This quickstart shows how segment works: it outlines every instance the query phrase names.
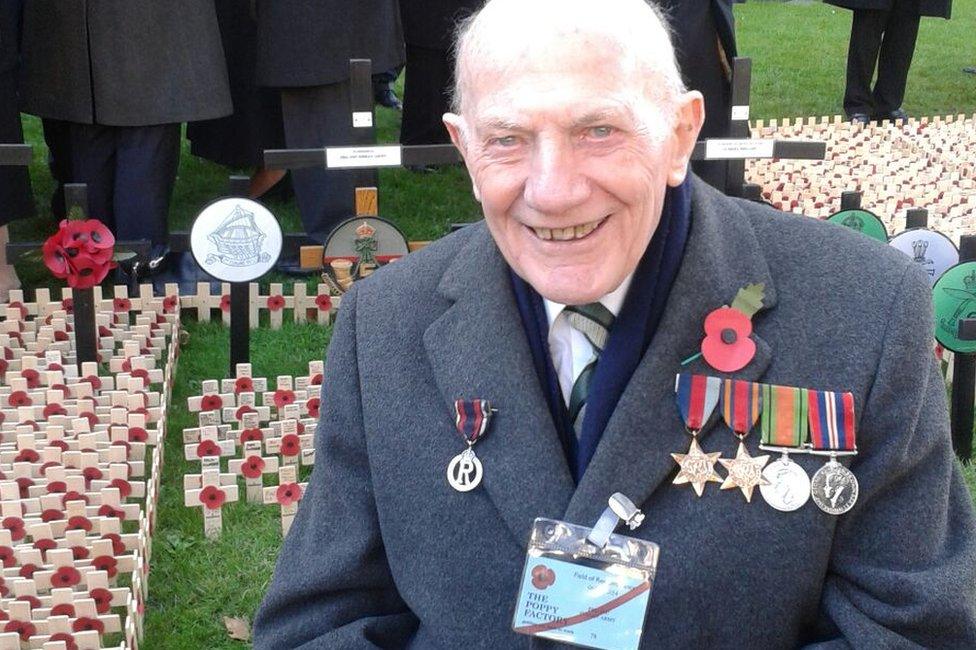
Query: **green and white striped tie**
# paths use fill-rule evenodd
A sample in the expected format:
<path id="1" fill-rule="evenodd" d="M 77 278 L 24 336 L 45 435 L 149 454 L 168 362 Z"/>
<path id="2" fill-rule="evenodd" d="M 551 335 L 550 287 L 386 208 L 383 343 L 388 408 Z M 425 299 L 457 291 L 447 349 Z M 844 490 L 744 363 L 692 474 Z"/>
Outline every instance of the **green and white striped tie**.
<path id="1" fill-rule="evenodd" d="M 587 364 L 575 381 L 570 394 L 569 415 L 578 439 L 582 429 L 590 383 L 600 356 L 605 346 L 615 316 L 600 302 L 576 306 L 572 305 L 565 307 L 564 311 L 571 326 L 583 334 L 593 348 L 593 357 Z"/>

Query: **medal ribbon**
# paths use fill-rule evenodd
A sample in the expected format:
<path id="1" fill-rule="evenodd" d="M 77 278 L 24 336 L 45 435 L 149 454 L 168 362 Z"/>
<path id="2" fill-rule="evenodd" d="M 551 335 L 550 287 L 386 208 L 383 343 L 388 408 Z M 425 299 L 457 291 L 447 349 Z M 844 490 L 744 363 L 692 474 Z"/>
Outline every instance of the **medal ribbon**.
<path id="1" fill-rule="evenodd" d="M 762 397 L 763 409 L 761 423 L 761 444 L 782 447 L 801 447 L 806 441 L 808 433 L 808 412 L 806 395 L 804 389 L 793 387 L 762 384 Z"/>
<path id="2" fill-rule="evenodd" d="M 812 444 L 815 450 L 849 451 L 856 449 L 854 417 L 854 398 L 851 392 L 841 392 L 808 390 L 809 425 Z"/>
<path id="3" fill-rule="evenodd" d="M 743 380 L 725 379 L 722 386 L 723 418 L 732 431 L 740 436 L 746 436 L 759 417 L 762 407 L 762 397 L 760 389 L 760 384 Z"/>
<path id="4" fill-rule="evenodd" d="M 683 421 L 688 429 L 693 432 L 699 431 L 708 419 L 718 403 L 721 386 L 721 378 L 687 373 L 677 374 L 675 388 L 677 405 Z"/>
<path id="5" fill-rule="evenodd" d="M 490 401 L 478 399 L 471 400 L 457 399 L 454 404 L 456 416 L 455 422 L 457 430 L 464 439 L 471 445 L 478 441 L 486 432 L 492 413 Z"/>

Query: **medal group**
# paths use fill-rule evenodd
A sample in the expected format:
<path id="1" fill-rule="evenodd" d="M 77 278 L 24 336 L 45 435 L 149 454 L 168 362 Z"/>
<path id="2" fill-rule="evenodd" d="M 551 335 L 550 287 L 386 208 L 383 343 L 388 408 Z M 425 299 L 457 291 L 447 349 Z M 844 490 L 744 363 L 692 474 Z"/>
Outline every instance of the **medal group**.
<path id="1" fill-rule="evenodd" d="M 840 515 L 850 510 L 857 501 L 858 483 L 853 473 L 837 461 L 837 457 L 856 454 L 853 395 L 848 392 L 821 391 L 685 373 L 676 376 L 675 390 L 678 409 L 692 440 L 687 454 L 672 454 L 680 469 L 673 483 L 691 485 L 700 498 L 708 482 L 718 482 L 723 490 L 739 488 L 747 502 L 751 502 L 754 488 L 758 487 L 763 498 L 774 509 L 786 512 L 797 510 L 811 498 L 820 509 L 829 514 Z M 721 452 L 707 453 L 699 446 L 697 436 L 720 402 L 723 419 L 739 442 L 735 458 L 721 459 Z M 803 468 L 790 458 L 790 454 L 809 454 L 826 456 L 830 460 L 809 478 Z M 779 452 L 782 457 L 769 464 L 770 455 L 750 456 L 745 441 L 759 421 L 761 451 Z M 716 462 L 728 471 L 724 480 L 716 470 Z"/>

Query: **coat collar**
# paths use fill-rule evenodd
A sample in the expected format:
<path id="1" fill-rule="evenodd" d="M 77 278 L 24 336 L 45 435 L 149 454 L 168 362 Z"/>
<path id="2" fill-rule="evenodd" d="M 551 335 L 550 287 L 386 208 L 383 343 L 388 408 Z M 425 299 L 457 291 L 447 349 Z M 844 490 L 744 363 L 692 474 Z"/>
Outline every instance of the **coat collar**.
<path id="1" fill-rule="evenodd" d="M 442 278 L 437 291 L 454 303 L 425 330 L 424 342 L 439 390 L 450 406 L 458 397 L 490 399 L 498 409 L 487 437 L 475 449 L 485 468 L 483 485 L 520 545 L 525 543 L 535 517 L 556 518 L 591 526 L 613 492 L 620 491 L 640 505 L 677 469 L 669 454 L 686 450 L 690 441 L 677 414 L 673 396 L 674 374 L 680 371 L 717 374 L 700 359 L 682 368 L 680 362 L 699 351 L 704 318 L 711 310 L 730 302 L 740 287 L 760 281 L 766 285 L 766 309 L 776 304 L 775 287 L 749 219 L 739 205 L 696 180 L 693 185 L 691 228 L 684 256 L 655 336 L 622 395 L 580 484 L 575 487 L 540 385 L 535 378 L 529 346 L 512 293 L 507 266 L 484 225 L 478 225 Z M 757 333 L 753 335 L 758 351 L 749 365 L 734 376 L 757 381 L 771 361 L 771 348 Z M 699 440 L 707 439 L 709 428 L 699 433 Z"/>

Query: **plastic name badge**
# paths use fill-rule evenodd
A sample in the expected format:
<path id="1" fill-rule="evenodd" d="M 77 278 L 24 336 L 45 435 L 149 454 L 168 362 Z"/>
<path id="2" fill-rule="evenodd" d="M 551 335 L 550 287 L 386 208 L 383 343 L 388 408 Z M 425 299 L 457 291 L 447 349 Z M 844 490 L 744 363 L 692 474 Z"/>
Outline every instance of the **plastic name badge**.
<path id="1" fill-rule="evenodd" d="M 614 534 L 609 535 L 607 543 L 601 548 L 587 539 L 593 529 L 556 520 L 537 518 L 533 526 L 513 622 L 515 632 L 591 648 L 614 650 L 638 649 L 659 556 L 659 547 L 654 543 Z"/>

